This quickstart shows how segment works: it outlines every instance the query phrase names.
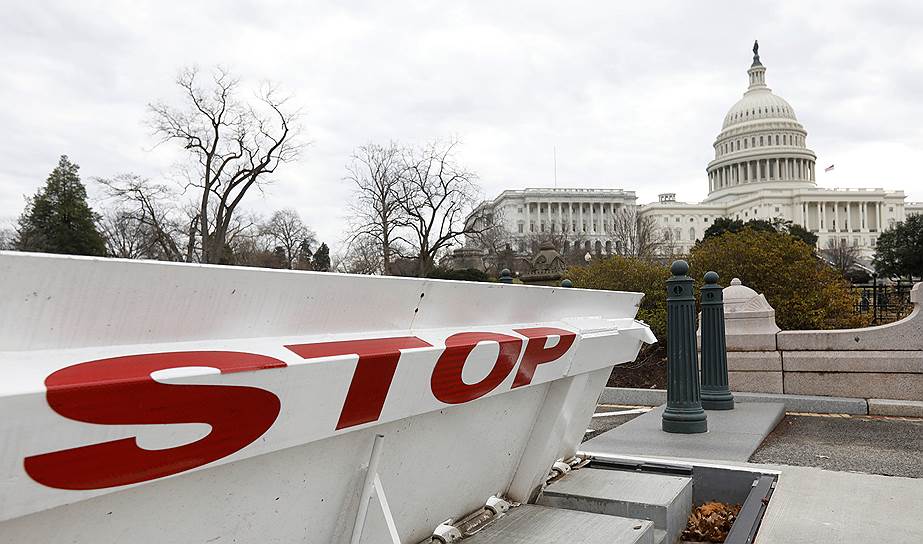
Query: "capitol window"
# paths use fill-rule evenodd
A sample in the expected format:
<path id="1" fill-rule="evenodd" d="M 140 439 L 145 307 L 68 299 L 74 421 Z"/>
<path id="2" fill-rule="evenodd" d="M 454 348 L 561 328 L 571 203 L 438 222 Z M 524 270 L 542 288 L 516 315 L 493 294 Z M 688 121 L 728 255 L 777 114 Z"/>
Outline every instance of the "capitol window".
<path id="1" fill-rule="evenodd" d="M 519 233 L 523 233 L 524 231 L 524 225 L 521 223 L 519 223 L 518 226 L 518 231 Z"/>

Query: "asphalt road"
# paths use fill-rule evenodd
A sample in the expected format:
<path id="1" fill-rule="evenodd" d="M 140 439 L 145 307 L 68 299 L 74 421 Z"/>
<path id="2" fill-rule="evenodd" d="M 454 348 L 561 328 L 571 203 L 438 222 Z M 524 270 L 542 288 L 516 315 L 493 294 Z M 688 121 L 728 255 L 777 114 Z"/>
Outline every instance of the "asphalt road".
<path id="1" fill-rule="evenodd" d="M 859 472 L 892 476 L 923 478 L 923 419 L 909 419 L 880 418 L 872 416 L 830 417 L 789 415 L 776 427 L 750 459 L 751 462 L 816 467 L 830 470 Z"/>
<path id="2" fill-rule="evenodd" d="M 751 457 L 749 462 L 814 467 L 837 471 L 923 478 L 923 419 L 905 419 L 870 416 L 849 416 L 787 415 Z M 588 426 L 585 441 L 641 415 L 630 407 L 600 405 Z"/>

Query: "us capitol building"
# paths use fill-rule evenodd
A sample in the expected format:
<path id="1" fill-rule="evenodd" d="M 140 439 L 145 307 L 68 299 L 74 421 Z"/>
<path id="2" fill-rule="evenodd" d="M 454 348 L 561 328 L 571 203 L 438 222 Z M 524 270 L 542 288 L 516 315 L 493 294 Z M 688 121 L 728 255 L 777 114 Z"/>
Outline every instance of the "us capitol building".
<path id="1" fill-rule="evenodd" d="M 773 93 L 766 83 L 766 69 L 759 59 L 758 45 L 754 44 L 753 61 L 748 71 L 749 85 L 742 98 L 730 108 L 714 143 L 715 157 L 707 166 L 708 196 L 703 202 L 694 204 L 677 202 L 673 193 L 661 194 L 658 202 L 639 206 L 636 211 L 643 217 L 651 217 L 661 235 L 670 240 L 672 251 L 686 253 L 716 218 L 726 217 L 743 220 L 781 218 L 803 226 L 818 236 L 818 248 L 824 248 L 830 239 L 843 240 L 860 248 L 866 257 L 872 256 L 878 234 L 910 214 L 923 212 L 923 203 L 905 203 L 904 191 L 879 189 L 826 189 L 817 187 L 815 179 L 816 155 L 806 144 L 807 133 L 787 101 Z M 531 189 L 503 191 L 496 199 L 482 203 L 468 217 L 469 222 L 499 220 L 510 235 L 512 250 L 528 251 L 526 240 L 537 234 L 559 232 L 583 251 L 599 254 L 611 253 L 620 243 L 613 229 L 616 213 L 623 207 L 637 206 L 635 193 L 618 189 Z"/>

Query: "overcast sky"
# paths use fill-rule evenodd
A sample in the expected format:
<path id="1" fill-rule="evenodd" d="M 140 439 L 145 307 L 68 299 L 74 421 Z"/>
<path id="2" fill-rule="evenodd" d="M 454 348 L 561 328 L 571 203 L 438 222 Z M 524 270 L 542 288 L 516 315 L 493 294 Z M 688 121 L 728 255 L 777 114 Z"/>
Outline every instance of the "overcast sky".
<path id="1" fill-rule="evenodd" d="M 349 186 L 342 179 L 351 150 L 362 143 L 395 140 L 410 143 L 455 136 L 463 141 L 459 159 L 478 174 L 484 195 L 490 199 L 504 189 L 554 185 L 553 149 L 557 147 L 557 180 L 560 187 L 606 187 L 636 190 L 642 202 L 653 201 L 659 192 L 676 192 L 680 200 L 699 201 L 707 192 L 706 166 L 726 112 L 745 90 L 753 40 L 759 38 L 769 87 L 792 104 L 818 157 L 818 184 L 823 187 L 881 187 L 905 190 L 910 201 L 923 200 L 923 2 L 774 1 L 770 2 L 676 2 L 398 1 L 297 2 L 49 1 L 5 1 L 0 11 L 0 221 L 7 223 L 21 213 L 24 195 L 34 194 L 63 153 L 78 163 L 92 193 L 91 178 L 127 172 L 165 180 L 183 155 L 178 145 L 158 146 L 145 124 L 147 102 L 158 100 L 178 103 L 180 97 L 173 82 L 181 66 L 226 64 L 247 82 L 277 81 L 304 111 L 303 131 L 310 144 L 299 161 L 281 168 L 265 194 L 253 193 L 247 207 L 262 213 L 294 206 L 323 239 L 336 244 L 341 238 Z"/>

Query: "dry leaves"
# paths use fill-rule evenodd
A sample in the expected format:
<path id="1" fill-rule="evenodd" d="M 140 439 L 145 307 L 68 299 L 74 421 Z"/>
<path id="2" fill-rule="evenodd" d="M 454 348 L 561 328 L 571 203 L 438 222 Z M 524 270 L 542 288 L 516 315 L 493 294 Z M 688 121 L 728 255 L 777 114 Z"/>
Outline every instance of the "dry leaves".
<path id="1" fill-rule="evenodd" d="M 693 510 L 688 519 L 687 526 L 682 535 L 683 541 L 723 543 L 741 508 L 740 505 L 729 505 L 718 502 L 707 502 Z"/>

